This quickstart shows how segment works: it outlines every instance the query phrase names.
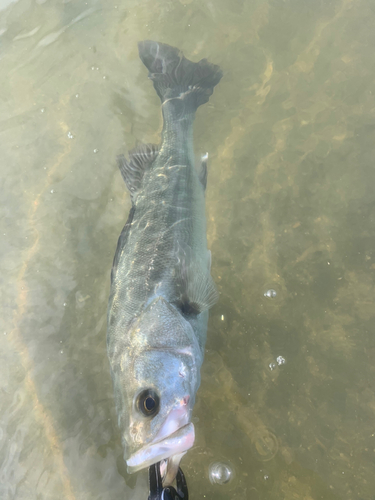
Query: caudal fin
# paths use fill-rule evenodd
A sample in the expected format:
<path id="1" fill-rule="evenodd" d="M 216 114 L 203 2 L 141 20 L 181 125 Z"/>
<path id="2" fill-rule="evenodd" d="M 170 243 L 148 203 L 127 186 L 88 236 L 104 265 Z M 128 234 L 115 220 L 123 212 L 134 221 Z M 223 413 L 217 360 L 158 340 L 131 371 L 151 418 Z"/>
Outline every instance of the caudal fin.
<path id="1" fill-rule="evenodd" d="M 149 78 L 153 81 L 154 87 L 162 102 L 172 98 L 186 99 L 196 107 L 208 101 L 210 96 L 213 92 L 214 87 L 218 84 L 223 75 L 220 67 L 208 62 L 206 58 L 196 63 L 185 58 L 180 50 L 169 45 L 147 40 L 138 44 L 140 58 L 149 71 Z"/>

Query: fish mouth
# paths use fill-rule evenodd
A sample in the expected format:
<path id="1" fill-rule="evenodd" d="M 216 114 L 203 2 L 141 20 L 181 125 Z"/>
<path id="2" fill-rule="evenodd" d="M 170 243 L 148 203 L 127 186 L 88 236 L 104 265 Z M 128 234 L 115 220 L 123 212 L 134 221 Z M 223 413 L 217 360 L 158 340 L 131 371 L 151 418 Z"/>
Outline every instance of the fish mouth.
<path id="1" fill-rule="evenodd" d="M 150 466 L 158 462 L 169 458 L 172 456 L 181 454 L 181 457 L 189 449 L 193 446 L 195 438 L 195 432 L 193 423 L 188 423 L 180 428 L 176 431 L 163 439 L 158 434 L 155 440 L 143 447 L 131 456 L 127 461 L 127 468 L 129 473 L 133 473 Z"/>

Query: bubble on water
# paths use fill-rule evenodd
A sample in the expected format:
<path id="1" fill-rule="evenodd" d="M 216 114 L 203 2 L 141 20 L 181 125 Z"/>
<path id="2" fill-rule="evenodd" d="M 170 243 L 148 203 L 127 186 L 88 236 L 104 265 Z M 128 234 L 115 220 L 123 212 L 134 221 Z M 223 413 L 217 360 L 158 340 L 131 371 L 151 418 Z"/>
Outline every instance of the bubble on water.
<path id="1" fill-rule="evenodd" d="M 93 66 L 92 65 L 91 70 L 95 70 L 95 67 Z"/>
<path id="2" fill-rule="evenodd" d="M 69 131 L 67 134 L 67 135 L 69 139 L 73 139 L 74 138 L 73 134 Z"/>
<path id="3" fill-rule="evenodd" d="M 278 365 L 281 366 L 279 365 L 284 365 L 286 363 L 286 359 L 282 356 L 280 356 L 282 355 L 278 356 L 276 360 Z"/>
<path id="4" fill-rule="evenodd" d="M 64 351 L 62 350 L 61 349 L 60 354 L 63 354 Z"/>
<path id="5" fill-rule="evenodd" d="M 266 428 L 259 428 L 252 438 L 251 448 L 252 452 L 257 459 L 263 462 L 266 462 L 272 459 L 277 454 L 278 448 L 278 441 L 275 435 Z"/>
<path id="6" fill-rule="evenodd" d="M 212 484 L 219 484 L 221 485 L 229 483 L 234 477 L 234 472 L 232 467 L 228 463 L 220 462 L 215 462 L 210 465 L 209 470 L 209 479 Z"/>
<path id="7" fill-rule="evenodd" d="M 45 108 L 41 108 L 40 111 L 42 113 L 46 112 L 45 111 Z"/>
<path id="8" fill-rule="evenodd" d="M 274 298 L 278 295 L 277 294 L 276 290 L 275 290 L 271 288 L 272 289 L 268 289 L 264 294 L 265 297 L 270 298 Z"/>
<path id="9" fill-rule="evenodd" d="M 52 195 L 54 192 L 54 190 L 52 188 L 50 192 Z"/>
<path id="10" fill-rule="evenodd" d="M 79 98 L 79 94 L 78 93 L 74 96 L 77 98 Z"/>
<path id="11" fill-rule="evenodd" d="M 103 79 L 106 79 L 106 76 L 103 76 Z"/>
<path id="12" fill-rule="evenodd" d="M 66 307 L 67 303 L 66 305 L 66 301 L 65 303 L 64 301 L 63 306 Z"/>
<path id="13" fill-rule="evenodd" d="M 277 366 L 275 362 L 270 362 L 268 366 L 271 371 L 273 371 L 276 367 Z"/>
<path id="14" fill-rule="evenodd" d="M 94 154 L 98 153 L 99 150 L 97 149 L 95 149 L 93 150 Z"/>

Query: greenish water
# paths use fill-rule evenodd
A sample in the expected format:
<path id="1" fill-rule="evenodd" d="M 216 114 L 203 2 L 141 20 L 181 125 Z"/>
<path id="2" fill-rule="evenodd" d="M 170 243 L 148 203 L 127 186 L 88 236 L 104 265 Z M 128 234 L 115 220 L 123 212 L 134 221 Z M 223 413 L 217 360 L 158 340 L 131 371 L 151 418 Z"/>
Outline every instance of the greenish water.
<path id="1" fill-rule="evenodd" d="M 179 46 L 191 60 L 206 57 L 223 68 L 224 77 L 208 104 L 199 109 L 195 125 L 196 153 L 209 152 L 209 175 L 207 195 L 208 237 L 213 259 L 212 270 L 221 298 L 211 312 L 206 358 L 194 414 L 197 442 L 182 461 L 192 499 L 308 500 L 375 499 L 375 317 L 374 296 L 375 258 L 375 4 L 371 0 L 167 1 L 0 0 L 0 16 L 1 260 L 0 403 L 0 498 L 23 500 L 138 500 L 147 499 L 147 474 L 127 475 L 117 426 L 105 341 L 109 277 L 115 246 L 131 203 L 115 163 L 116 154 L 128 151 L 136 142 L 157 142 L 161 128 L 160 104 L 137 53 L 137 41 L 149 38 Z M 213 486 L 208 479 L 208 465 L 219 460 L 232 463 L 236 476 L 230 485 Z M 263 296 L 270 288 L 278 292 L 275 298 Z"/>

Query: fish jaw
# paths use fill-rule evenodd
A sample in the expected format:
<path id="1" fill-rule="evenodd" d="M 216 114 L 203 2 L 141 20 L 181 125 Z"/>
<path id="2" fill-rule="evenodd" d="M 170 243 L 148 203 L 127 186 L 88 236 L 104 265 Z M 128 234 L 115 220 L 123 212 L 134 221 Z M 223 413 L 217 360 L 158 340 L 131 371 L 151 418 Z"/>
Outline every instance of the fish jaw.
<path id="1" fill-rule="evenodd" d="M 160 461 L 165 460 L 176 455 L 182 455 L 193 446 L 195 438 L 195 431 L 193 423 L 188 423 L 170 435 L 162 439 L 159 435 L 150 443 L 140 449 L 127 460 L 127 468 L 129 473 L 133 473 L 150 466 Z"/>
<path id="2" fill-rule="evenodd" d="M 191 410 L 189 410 L 188 404 L 191 396 L 187 395 L 180 401 L 179 405 L 172 410 L 167 417 L 161 427 L 154 441 L 160 441 L 165 438 L 175 433 L 175 432 L 189 423 L 189 417 Z"/>

